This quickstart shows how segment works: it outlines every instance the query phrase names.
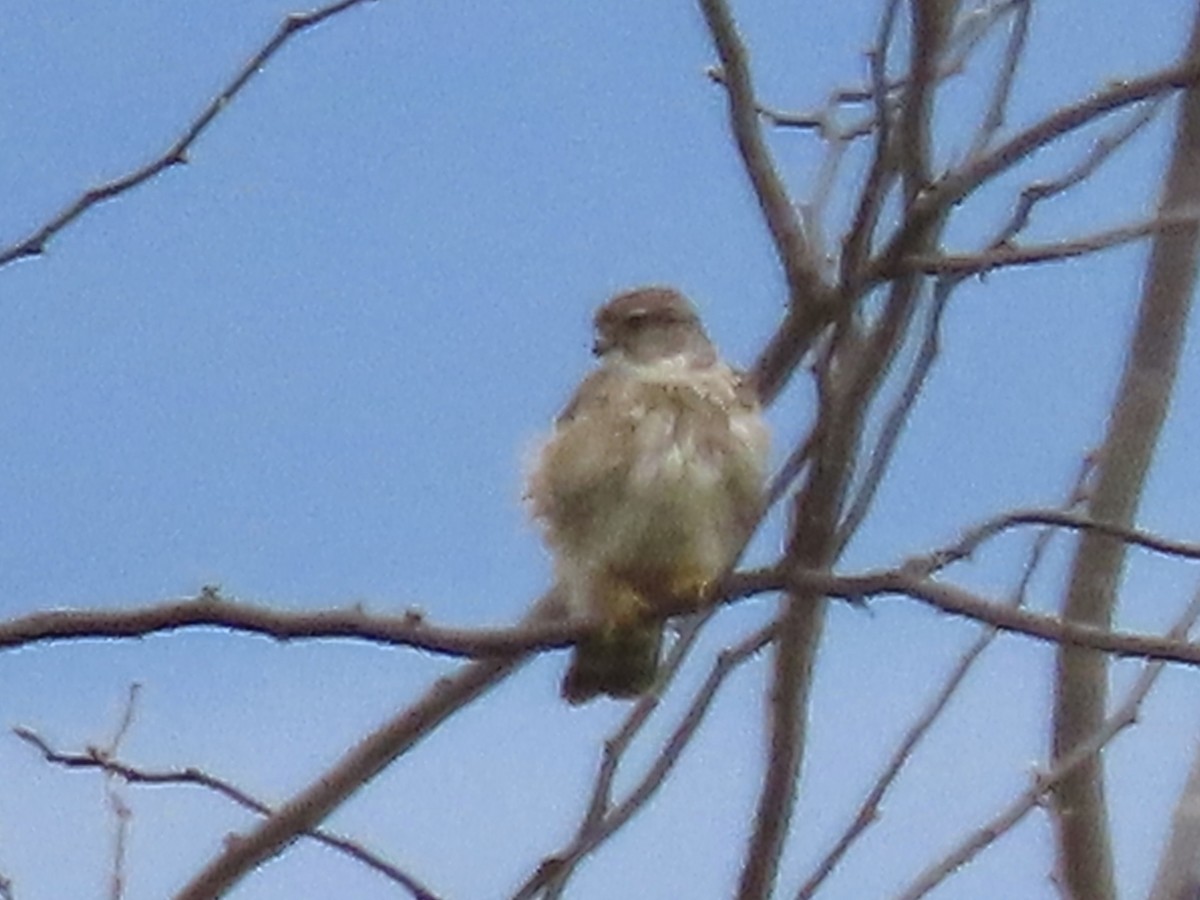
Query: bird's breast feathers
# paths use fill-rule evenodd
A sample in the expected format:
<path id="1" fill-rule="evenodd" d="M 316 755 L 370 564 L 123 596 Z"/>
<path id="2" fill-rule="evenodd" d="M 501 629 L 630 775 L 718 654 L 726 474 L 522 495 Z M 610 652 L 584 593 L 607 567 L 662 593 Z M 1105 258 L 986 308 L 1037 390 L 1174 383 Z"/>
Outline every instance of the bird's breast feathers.
<path id="1" fill-rule="evenodd" d="M 758 512 L 765 469 L 768 437 L 755 403 L 740 390 L 737 376 L 722 363 L 697 368 L 676 357 L 644 366 L 626 363 L 595 373 L 591 385 L 587 381 L 544 447 L 529 490 L 536 515 L 546 524 L 550 541 L 561 550 L 607 565 L 661 564 L 717 571 L 725 566 Z"/>

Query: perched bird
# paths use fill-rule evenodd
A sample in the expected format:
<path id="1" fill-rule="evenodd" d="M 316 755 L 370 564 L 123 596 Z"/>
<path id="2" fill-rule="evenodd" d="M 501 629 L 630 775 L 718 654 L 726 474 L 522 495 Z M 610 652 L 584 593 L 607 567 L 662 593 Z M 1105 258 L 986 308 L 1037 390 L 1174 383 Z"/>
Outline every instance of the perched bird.
<path id="1" fill-rule="evenodd" d="M 527 496 L 555 560 L 556 583 L 569 613 L 599 623 L 595 633 L 577 646 L 561 692 L 570 703 L 585 702 L 598 694 L 632 698 L 651 688 L 657 673 L 663 629 L 655 611 L 680 600 L 698 600 L 733 561 L 755 525 L 762 504 L 769 437 L 754 390 L 744 378 L 720 359 L 690 302 L 675 289 L 646 286 L 617 295 L 596 311 L 594 352 L 601 364 L 581 383 L 540 450 L 528 481 Z"/>

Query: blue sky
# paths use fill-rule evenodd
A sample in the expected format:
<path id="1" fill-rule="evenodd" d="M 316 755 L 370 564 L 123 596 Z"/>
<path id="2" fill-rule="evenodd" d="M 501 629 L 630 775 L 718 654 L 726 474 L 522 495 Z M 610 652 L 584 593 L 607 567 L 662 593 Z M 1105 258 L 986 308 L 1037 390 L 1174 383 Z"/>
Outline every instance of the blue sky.
<path id="1" fill-rule="evenodd" d="M 677 284 L 694 298 L 727 357 L 749 363 L 782 312 L 782 282 L 725 126 L 723 95 L 702 73 L 715 60 L 697 10 L 685 3 L 415 4 L 388 0 L 339 16 L 288 46 L 193 148 L 190 163 L 85 216 L 35 258 L 0 270 L 0 616 L 53 607 L 134 605 L 193 594 L 209 583 L 238 598 L 302 609 L 361 602 L 383 612 L 418 605 L 438 623 L 512 623 L 547 585 L 549 563 L 519 504 L 521 461 L 588 365 L 590 311 L 614 290 L 650 281 Z M 1134 246 L 1086 261 L 995 275 L 962 288 L 947 316 L 943 358 L 847 567 L 887 565 L 1012 505 L 1053 505 L 1102 430 L 1136 300 L 1144 250 Z M 0 652 L 0 724 L 27 724 L 69 749 L 105 741 L 132 680 L 145 685 L 125 754 L 140 765 L 206 767 L 270 801 L 283 800 L 452 664 L 401 650 L 327 643 L 280 647 L 255 638 L 196 632 L 132 642 L 59 645 Z M 9 1 L 0 30 L 0 245 L 18 239 L 87 187 L 159 154 L 291 9 L 283 3 Z M 556 697 L 564 657 L 550 653 L 455 719 L 336 814 L 332 821 L 453 898 L 502 897 L 572 833 L 605 737 L 626 707 L 606 702 L 569 710 Z M 1002 639 L 887 805 L 883 820 L 827 888 L 830 898 L 886 896 L 1024 785 L 1044 750 L 1051 652 L 1019 638 Z M 970 628 L 896 599 L 867 614 L 835 605 L 819 665 L 805 783 L 781 879 L 785 896 L 832 841 L 896 739 L 970 636 Z M 570 897 L 727 897 L 734 882 L 761 766 L 762 660 L 734 676 L 674 780 L 640 818 L 579 872 Z M 102 895 L 112 830 L 99 778 L 48 768 L 14 738 L 0 740 L 0 866 L 22 900 Z M 1013 118 L 1019 125 L 1110 80 L 1166 65 L 1183 44 L 1190 9 L 1184 1 L 1071 3 L 1039 3 Z M 876 4 L 756 2 L 737 3 L 763 101 L 784 108 L 812 108 L 835 86 L 862 82 Z M 1193 673 L 1170 671 L 1139 726 L 1110 750 L 1120 883 L 1143 893 L 1196 733 Z M 164 897 L 250 820 L 220 799 L 182 789 L 126 790 L 133 812 L 129 899 Z M 1029 234 L 1045 240 L 1141 218 L 1152 209 L 1169 129 L 1165 119 L 1111 162 L 1092 186 L 1045 209 Z M 1197 365 L 1191 352 L 1140 521 L 1179 538 L 1195 538 Z M 1037 815 L 941 891 L 941 897 L 1051 897 L 1049 828 Z M 379 877 L 322 849 L 301 845 L 245 882 L 237 898 L 396 896 Z M 1127 628 L 1163 629 L 1194 589 L 1190 567 L 1135 557 L 1121 608 Z M 999 181 L 949 232 L 965 248 L 998 221 L 1025 182 L 1059 173 L 1087 147 L 1078 141 Z M 955 577 L 999 597 L 1012 582 L 1025 538 L 1005 538 Z M 810 135 L 771 137 L 789 185 L 806 197 L 820 156 Z M 703 660 L 772 612 L 766 597 L 725 612 L 705 640 Z M 772 410 L 779 459 L 804 428 L 808 393 L 800 388 Z M 965 148 L 959 116 L 976 95 L 965 81 L 938 110 L 949 153 Z M 1068 541 L 1033 591 L 1038 608 L 1054 608 Z M 694 689 L 707 665 L 697 660 L 682 681 Z"/>

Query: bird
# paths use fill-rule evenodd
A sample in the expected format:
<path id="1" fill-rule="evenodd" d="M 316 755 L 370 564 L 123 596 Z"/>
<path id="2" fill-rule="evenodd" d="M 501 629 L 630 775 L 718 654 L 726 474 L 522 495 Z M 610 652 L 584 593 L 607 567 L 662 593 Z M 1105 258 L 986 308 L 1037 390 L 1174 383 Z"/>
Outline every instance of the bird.
<path id="1" fill-rule="evenodd" d="M 593 353 L 600 362 L 581 382 L 538 450 L 528 476 L 525 495 L 554 560 L 555 584 L 569 617 L 589 621 L 594 627 L 577 643 L 560 692 L 574 706 L 598 697 L 637 698 L 656 684 L 664 630 L 663 611 L 702 600 L 735 561 L 761 515 L 770 438 L 751 380 L 722 361 L 691 302 L 679 291 L 665 286 L 644 286 L 616 294 L 595 312 Z"/>

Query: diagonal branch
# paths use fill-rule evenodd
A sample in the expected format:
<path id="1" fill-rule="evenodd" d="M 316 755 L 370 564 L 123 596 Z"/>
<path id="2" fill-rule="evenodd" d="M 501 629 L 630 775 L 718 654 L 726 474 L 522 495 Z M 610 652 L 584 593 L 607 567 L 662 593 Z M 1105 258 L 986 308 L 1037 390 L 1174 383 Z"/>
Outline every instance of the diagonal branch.
<path id="1" fill-rule="evenodd" d="M 1067 755 L 1056 760 L 1048 771 L 1037 773 L 1031 786 L 988 822 L 973 831 L 956 847 L 937 862 L 928 866 L 900 896 L 898 900 L 917 900 L 930 892 L 948 876 L 959 870 L 981 852 L 1014 827 L 1032 810 L 1043 804 L 1052 791 L 1082 765 L 1096 758 L 1106 745 L 1122 731 L 1136 723 L 1141 704 L 1152 689 L 1163 669 L 1162 662 L 1151 662 L 1146 665 L 1120 705 L 1097 729 Z M 1197 592 L 1178 622 L 1167 634 L 1167 639 L 1183 641 L 1200 615 L 1200 592 Z"/>
<path id="2" fill-rule="evenodd" d="M 939 569 L 969 557 L 986 541 L 1014 527 L 1037 525 L 1050 526 L 1116 538 L 1126 543 L 1166 555 L 1200 561 L 1200 543 L 1177 541 L 1134 527 L 1095 520 L 1088 515 L 1052 509 L 1019 509 L 1000 515 L 969 530 L 954 546 L 933 552 L 928 558 L 933 562 L 933 568 Z"/>
<path id="3" fill-rule="evenodd" d="M 1017 609 L 988 600 L 963 588 L 921 577 L 901 568 L 847 576 L 838 576 L 813 570 L 790 573 L 786 580 L 797 588 L 860 603 L 871 597 L 905 596 L 933 607 L 943 612 L 1051 643 L 1102 651 L 1115 656 L 1155 659 L 1200 667 L 1200 643 L 1191 643 L 1085 625 L 1055 616 Z"/>
<path id="4" fill-rule="evenodd" d="M 1007 44 L 986 113 L 967 153 L 969 159 L 978 157 L 990 144 L 992 140 L 1005 123 L 1016 76 L 1026 48 L 1032 9 L 1032 0 L 1016 0 L 1011 6 L 1015 11 Z"/>
<path id="5" fill-rule="evenodd" d="M 628 795 L 590 828 L 580 831 L 568 847 L 555 856 L 547 857 L 514 896 L 512 900 L 531 900 L 544 890 L 551 889 L 565 878 L 583 858 L 629 821 L 660 788 L 704 720 L 720 688 L 731 672 L 763 649 L 775 636 L 776 626 L 770 623 L 719 654 L 705 681 L 644 777 Z"/>
<path id="6" fill-rule="evenodd" d="M 476 662 L 462 667 L 455 675 L 438 680 L 420 699 L 377 729 L 344 754 L 342 758 L 248 834 L 226 842 L 225 849 L 214 858 L 175 896 L 175 900 L 208 900 L 223 894 L 258 866 L 282 852 L 299 836 L 313 829 L 347 799 L 454 714 L 519 668 L 527 657 L 514 655 Z M 552 616 L 559 601 L 552 591 L 541 598 L 524 621 L 534 624 Z"/>
<path id="7" fill-rule="evenodd" d="M 168 149 L 159 157 L 123 175 L 86 190 L 57 214 L 25 237 L 6 247 L 0 247 L 0 267 L 21 259 L 41 255 L 49 241 L 92 208 L 128 192 L 173 167 L 186 163 L 188 151 L 213 122 L 284 45 L 297 35 L 350 8 L 362 5 L 373 0 L 339 0 L 324 7 L 306 13 L 292 13 L 285 16 L 270 39 L 242 66 L 230 81 L 205 107 Z"/>
<path id="8" fill-rule="evenodd" d="M 874 102 L 875 137 L 871 162 L 859 192 L 851 225 L 844 239 L 839 280 L 849 294 L 847 286 L 859 284 L 866 259 L 871 251 L 882 209 L 894 183 L 896 172 L 892 149 L 892 112 L 889 104 L 887 80 L 888 52 L 894 34 L 899 0 L 888 0 L 881 13 L 875 42 L 868 54 L 872 85 L 871 96 Z"/>
<path id="9" fill-rule="evenodd" d="M 814 252 L 805 235 L 802 224 L 763 139 L 746 50 L 725 0 L 698 0 L 721 63 L 719 82 L 725 88 L 732 134 L 774 245 L 788 286 L 789 300 L 786 316 L 753 367 L 752 379 L 765 405 L 776 398 L 829 319 L 828 289 L 821 278 Z"/>
<path id="10" fill-rule="evenodd" d="M 839 547 L 845 547 L 865 518 L 887 471 L 910 415 L 932 370 L 940 349 L 941 325 L 944 313 L 956 283 L 949 279 L 942 279 L 934 287 L 931 307 L 927 316 L 917 353 L 899 396 L 885 415 L 878 437 L 867 461 L 866 468 L 856 492 L 838 529 L 837 540 Z"/>
<path id="11" fill-rule="evenodd" d="M 169 785 L 194 785 L 224 796 L 243 807 L 264 816 L 271 815 L 272 808 L 231 783 L 200 769 L 152 770 L 137 767 L 121 761 L 111 754 L 91 748 L 82 753 L 69 753 L 57 750 L 39 734 L 30 728 L 18 726 L 13 729 L 15 735 L 36 749 L 48 763 L 75 770 L 98 770 L 130 784 L 154 786 Z M 439 900 L 438 896 L 412 876 L 353 840 L 320 828 L 307 831 L 303 835 L 351 857 L 404 887 L 417 900 Z"/>
<path id="12" fill-rule="evenodd" d="M 567 848 L 545 859 L 533 877 L 522 887 L 522 891 L 530 889 L 536 879 L 540 890 L 544 881 L 547 892 L 561 892 L 574 868 L 572 849 L 588 845 L 590 852 L 617 829 L 604 830 L 613 810 L 613 785 L 629 747 L 660 706 L 662 692 L 672 681 L 693 648 L 705 624 L 710 620 L 715 608 L 688 621 L 679 638 L 672 646 L 661 666 L 658 680 L 652 690 L 637 701 L 617 731 L 604 742 L 601 761 L 586 810 L 571 842 Z"/>
<path id="13" fill-rule="evenodd" d="M 1190 772 L 1173 814 L 1169 838 L 1164 847 L 1149 900 L 1178 900 L 1200 896 L 1200 746 L 1195 750 Z"/>
<path id="14" fill-rule="evenodd" d="M 1196 212 L 1182 212 L 1151 219 L 1073 239 L 1067 239 L 1041 244 L 1020 245 L 1004 244 L 978 253 L 958 254 L 910 255 L 899 264 L 904 271 L 918 271 L 929 274 L 982 275 L 999 269 L 1068 260 L 1100 252 L 1150 237 L 1182 226 L 1193 225 L 1197 220 Z"/>
<path id="15" fill-rule="evenodd" d="M 700 0 L 700 6 L 721 62 L 721 83 L 726 89 L 731 129 L 745 168 L 785 273 L 793 307 L 810 303 L 823 292 L 821 280 L 795 209 L 763 139 L 746 50 L 725 0 Z"/>
<path id="16" fill-rule="evenodd" d="M 1146 127 L 1164 108 L 1166 97 L 1161 96 L 1147 101 L 1143 106 L 1127 115 L 1125 120 L 1108 132 L 1095 139 L 1082 159 L 1057 178 L 1029 183 L 1020 193 L 1016 206 L 1008 220 L 989 244 L 992 249 L 1006 245 L 1029 224 L 1035 206 L 1060 195 L 1089 178 L 1115 153 Z"/>
<path id="17" fill-rule="evenodd" d="M 832 848 L 821 860 L 796 894 L 796 900 L 810 900 L 854 845 L 878 818 L 883 800 L 921 743 L 944 712 L 978 661 L 1000 633 L 996 628 L 984 628 L 964 651 L 936 694 L 913 723 L 894 750 L 883 770 L 865 796 L 852 819 Z M 1007 602 L 1008 607 L 1022 607 L 1025 603 L 1034 574 L 1039 570 L 1056 532 L 1052 527 L 1044 527 L 1032 542 L 1019 580 Z M 1084 489 L 1091 467 L 1089 459 L 1081 468 L 1065 504 L 1068 509 L 1079 505 L 1084 498 Z"/>
<path id="18" fill-rule="evenodd" d="M 1139 309 L 1098 466 L 1095 489 L 1088 510 L 1094 519 L 1126 526 L 1134 520 L 1147 475 L 1172 398 L 1196 280 L 1200 230 L 1194 223 L 1158 233 L 1152 245 Z M 1062 883 L 1072 897 L 1108 900 L 1117 896 L 1101 760 L 1092 755 L 1060 783 L 1053 794 Z M 1054 756 L 1063 759 L 1101 726 L 1107 702 L 1108 657 L 1067 646 L 1058 653 L 1053 732 Z M 1081 536 L 1073 562 L 1063 610 L 1065 619 L 1099 629 L 1108 628 L 1115 614 L 1126 548 L 1123 542 L 1092 531 Z M 1171 215 L 1200 206 L 1200 87 L 1193 80 L 1181 101 L 1173 148 L 1160 203 L 1161 215 Z M 1187 50 L 1180 70 L 1196 71 L 1200 64 L 1200 10 L 1197 6 Z"/>
<path id="19" fill-rule="evenodd" d="M 888 278 L 911 252 L 914 236 L 984 183 L 1025 160 L 1039 149 L 1116 111 L 1194 85 L 1200 76 L 1200 63 L 1190 59 L 1147 76 L 1117 83 L 1086 98 L 1057 110 L 998 146 L 990 152 L 948 174 L 924 192 L 912 209 L 904 224 L 872 262 L 864 283 L 873 284 Z"/>

